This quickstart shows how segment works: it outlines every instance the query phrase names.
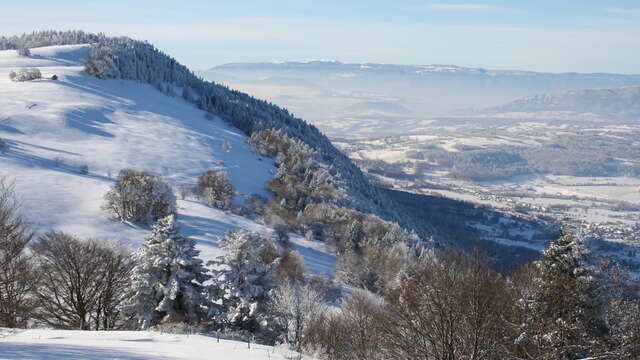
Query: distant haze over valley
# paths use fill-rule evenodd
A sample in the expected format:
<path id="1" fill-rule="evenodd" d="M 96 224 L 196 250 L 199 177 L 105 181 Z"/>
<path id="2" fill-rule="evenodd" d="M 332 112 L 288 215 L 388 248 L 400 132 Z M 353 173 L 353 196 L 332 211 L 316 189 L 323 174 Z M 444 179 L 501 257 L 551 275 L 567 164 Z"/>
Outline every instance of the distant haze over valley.
<path id="1" fill-rule="evenodd" d="M 496 109 L 515 101 L 503 110 L 531 112 L 532 107 L 515 109 L 514 106 L 525 104 L 518 99 L 537 95 L 591 89 L 612 89 L 640 85 L 640 75 L 563 73 L 545 73 L 514 70 L 492 70 L 445 65 L 348 64 L 337 61 L 320 60 L 304 62 L 233 63 L 214 67 L 199 74 L 209 80 L 214 80 L 265 99 L 284 107 L 317 126 L 331 137 L 348 138 L 364 138 L 403 134 L 427 127 L 437 118 L 484 113 L 496 113 Z M 583 101 L 591 105 L 594 94 Z M 538 102 L 548 94 L 534 99 Z M 536 111 L 540 111 L 541 106 L 537 106 Z"/>
<path id="2" fill-rule="evenodd" d="M 234 63 L 215 67 L 200 74 L 208 79 L 218 81 L 288 108 L 296 115 L 319 127 L 374 180 L 386 187 L 423 194 L 449 197 L 523 214 L 549 216 L 566 221 L 600 224 L 599 232 L 608 233 L 608 223 L 623 228 L 635 225 L 640 220 L 640 125 L 640 75 L 593 73 L 546 73 L 515 70 L 492 70 L 445 65 L 346 64 L 336 61 L 310 61 L 306 62 Z M 622 243 L 634 242 L 625 235 Z"/>

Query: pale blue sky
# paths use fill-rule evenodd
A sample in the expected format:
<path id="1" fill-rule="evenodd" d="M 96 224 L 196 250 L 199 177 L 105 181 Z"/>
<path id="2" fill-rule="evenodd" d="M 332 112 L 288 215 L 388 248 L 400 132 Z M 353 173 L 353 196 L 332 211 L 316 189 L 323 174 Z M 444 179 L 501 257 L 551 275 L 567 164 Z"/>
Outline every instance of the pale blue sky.
<path id="1" fill-rule="evenodd" d="M 485 1 L 353 0 L 298 0 L 210 1 L 194 0 L 172 1 L 119 0 L 101 1 L 18 1 L 0 0 L 0 34 L 9 35 L 43 29 L 79 29 L 116 35 L 125 35 L 148 41 L 194 69 L 202 69 L 228 62 L 320 59 L 334 59 L 346 62 L 374 62 L 404 64 L 446 64 L 556 72 L 601 72 L 640 73 L 640 0 L 489 0 Z"/>

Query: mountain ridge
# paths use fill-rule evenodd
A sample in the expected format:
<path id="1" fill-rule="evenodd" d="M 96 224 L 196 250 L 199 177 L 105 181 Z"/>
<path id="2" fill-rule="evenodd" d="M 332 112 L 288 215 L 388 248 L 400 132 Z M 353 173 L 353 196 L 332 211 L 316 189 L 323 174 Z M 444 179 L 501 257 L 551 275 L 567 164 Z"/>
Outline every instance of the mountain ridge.
<path id="1" fill-rule="evenodd" d="M 209 68 L 204 71 L 213 71 L 223 69 L 253 68 L 262 67 L 277 69 L 278 68 L 297 68 L 312 67 L 316 66 L 328 70 L 392 70 L 401 71 L 409 73 L 413 71 L 418 74 L 423 72 L 466 73 L 470 73 L 492 75 L 544 75 L 548 76 L 559 75 L 584 76 L 601 76 L 640 77 L 640 74 L 630 74 L 599 72 L 545 72 L 514 69 L 489 69 L 481 67 L 474 67 L 462 66 L 451 64 L 402 64 L 380 63 L 367 62 L 363 63 L 351 63 L 332 60 L 285 61 L 257 62 L 235 62 L 218 65 Z"/>
<path id="2" fill-rule="evenodd" d="M 514 112 L 570 111 L 578 113 L 592 113 L 597 114 L 605 118 L 615 117 L 624 119 L 635 118 L 640 115 L 640 86 L 628 86 L 617 88 L 589 89 L 573 90 L 554 93 L 547 93 L 524 97 L 500 106 L 488 108 L 484 110 L 491 113 Z"/>

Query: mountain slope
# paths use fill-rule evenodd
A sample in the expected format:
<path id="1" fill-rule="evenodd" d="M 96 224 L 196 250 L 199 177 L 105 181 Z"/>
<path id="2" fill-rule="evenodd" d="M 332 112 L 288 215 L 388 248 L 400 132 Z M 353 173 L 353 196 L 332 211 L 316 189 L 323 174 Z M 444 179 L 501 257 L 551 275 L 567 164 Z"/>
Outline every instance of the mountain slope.
<path id="1" fill-rule="evenodd" d="M 216 116 L 205 120 L 205 113 L 179 98 L 168 97 L 149 85 L 125 80 L 98 80 L 84 74 L 84 63 L 90 52 L 90 45 L 66 45 L 32 49 L 32 58 L 19 57 L 14 50 L 0 51 L 0 138 L 8 145 L 0 155 L 0 175 L 13 180 L 23 203 L 22 212 L 26 219 L 38 232 L 53 229 L 68 231 L 82 237 L 117 239 L 138 246 L 148 233 L 148 229 L 112 221 L 101 210 L 102 196 L 113 183 L 118 170 L 129 167 L 148 171 L 161 176 L 174 187 L 194 186 L 198 176 L 210 169 L 225 169 L 229 174 L 238 192 L 237 203 L 253 193 L 270 196 L 263 184 L 272 179 L 275 168 L 272 161 L 250 151 L 245 135 Z M 194 201 L 179 200 L 178 211 L 183 233 L 196 239 L 205 260 L 219 255 L 216 237 L 236 228 L 267 232 L 271 230 L 247 219 L 217 210 Z M 331 273 L 333 258 L 321 244 L 309 244 L 299 237 L 293 240 L 303 255 L 315 265 L 310 267 L 316 272 Z M 60 80 L 37 80 L 25 82 L 11 82 L 7 74 L 24 66 L 37 66 L 45 77 L 56 74 Z M 83 173 L 82 166 L 87 166 L 89 172 Z"/>
<path id="2" fill-rule="evenodd" d="M 247 135 L 263 129 L 279 129 L 287 135 L 303 142 L 319 153 L 324 161 L 330 165 L 332 173 L 343 178 L 349 195 L 341 200 L 343 206 L 355 208 L 361 211 L 378 214 L 390 220 L 401 221 L 402 217 L 395 208 L 394 204 L 369 183 L 360 170 L 341 152 L 332 145 L 328 138 L 315 127 L 292 115 L 286 110 L 264 101 L 215 83 L 205 81 L 195 75 L 186 67 L 148 43 L 124 37 L 108 37 L 102 34 L 90 34 L 79 31 L 60 32 L 56 31 L 45 31 L 6 38 L 0 36 L 0 50 L 60 45 L 92 44 L 85 67 L 87 73 L 100 79 L 113 79 L 134 80 L 152 85 L 166 94 L 173 96 L 178 95 L 210 114 L 221 118 Z"/>

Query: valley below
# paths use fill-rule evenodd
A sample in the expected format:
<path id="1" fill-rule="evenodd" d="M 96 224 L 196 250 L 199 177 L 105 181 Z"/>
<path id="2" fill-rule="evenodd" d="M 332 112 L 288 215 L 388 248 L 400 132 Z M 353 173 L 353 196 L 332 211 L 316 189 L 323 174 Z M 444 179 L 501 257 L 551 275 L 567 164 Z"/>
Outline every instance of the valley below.
<path id="1" fill-rule="evenodd" d="M 502 253 L 515 245 L 522 251 L 540 252 L 553 235 L 551 230 L 566 227 L 581 229 L 600 253 L 614 256 L 635 269 L 640 269 L 638 224 L 640 220 L 640 128 L 637 123 L 639 84 L 637 77 L 613 74 L 555 74 L 463 68 L 443 65 L 409 66 L 373 64 L 345 64 L 334 61 L 309 61 L 301 63 L 290 62 L 222 65 L 201 74 L 207 78 L 222 82 L 286 106 L 327 133 L 335 145 L 344 152 L 380 187 L 423 196 L 412 199 L 412 209 L 438 207 L 430 205 L 440 199 L 447 204 L 446 217 L 455 219 L 447 228 L 445 237 L 456 239 L 465 230 L 464 238 L 475 237 L 498 244 Z"/>
<path id="2" fill-rule="evenodd" d="M 455 125 L 443 118 L 427 131 L 421 130 L 415 134 L 360 140 L 335 140 L 336 144 L 352 158 L 371 178 L 382 186 L 403 191 L 470 202 L 497 211 L 544 222 L 556 227 L 569 226 L 580 228 L 593 238 L 594 246 L 616 252 L 616 256 L 635 267 L 640 243 L 638 232 L 640 213 L 639 145 L 640 127 L 630 124 L 530 119 L 523 121 L 517 119 L 490 124 L 479 119 L 470 119 Z M 460 118 L 451 122 L 462 122 Z"/>

